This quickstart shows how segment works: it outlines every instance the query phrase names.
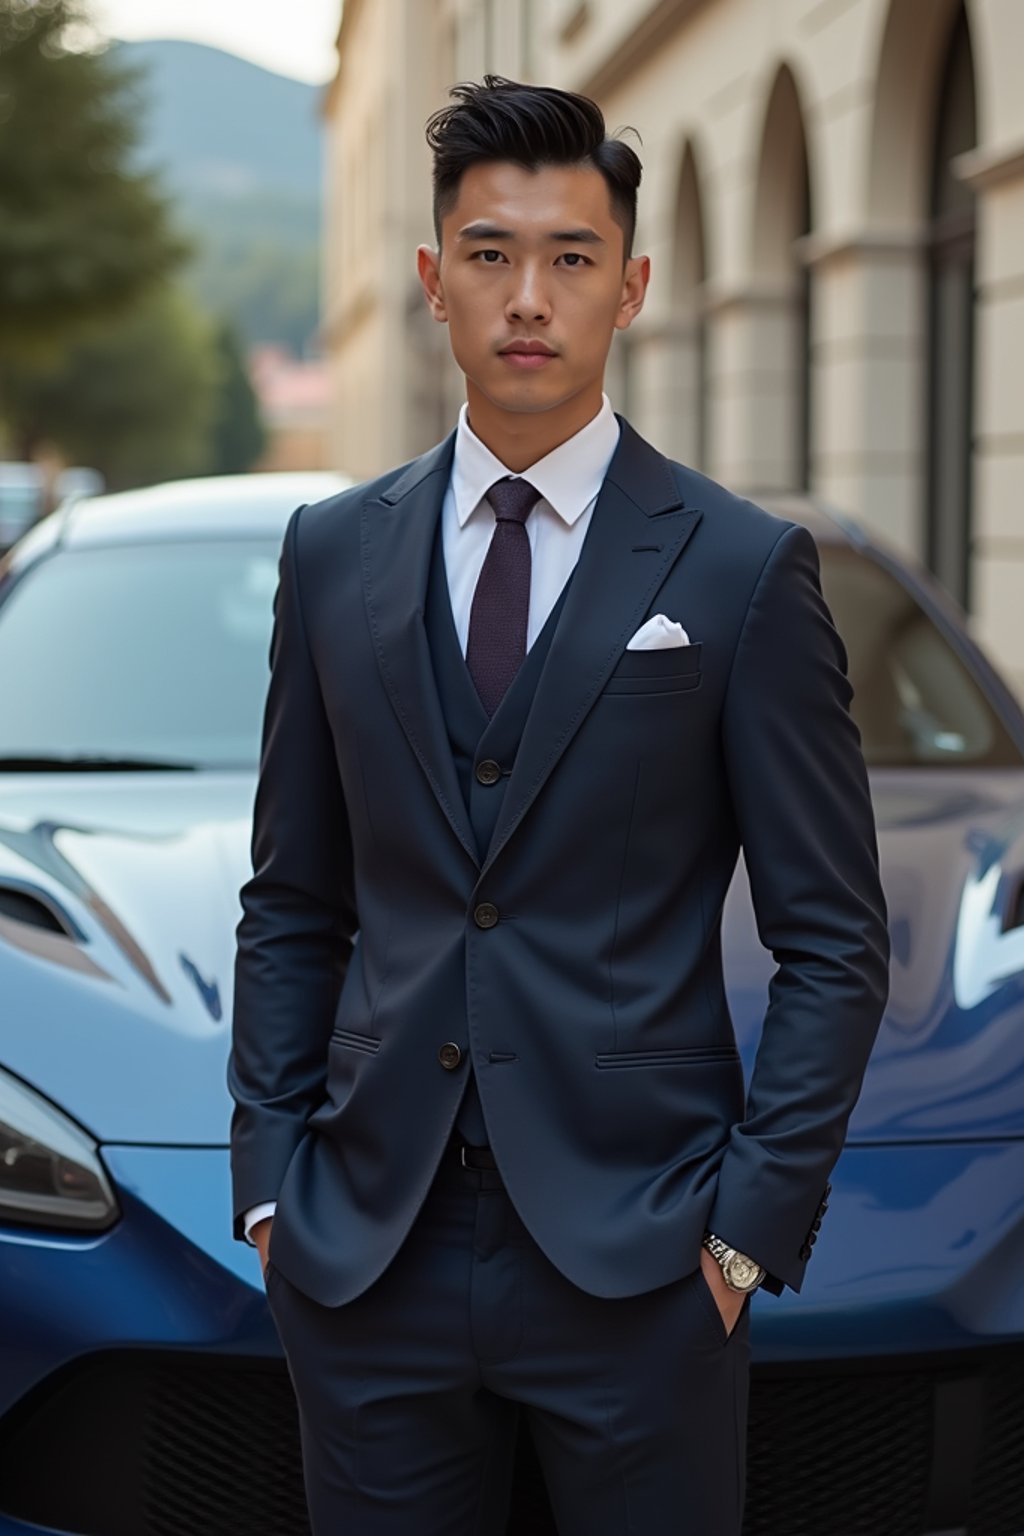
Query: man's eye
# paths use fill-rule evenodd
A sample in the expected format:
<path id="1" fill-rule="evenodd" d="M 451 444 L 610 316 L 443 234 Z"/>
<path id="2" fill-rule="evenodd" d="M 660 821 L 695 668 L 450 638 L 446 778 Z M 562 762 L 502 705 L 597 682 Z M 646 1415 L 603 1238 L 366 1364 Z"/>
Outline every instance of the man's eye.
<path id="1" fill-rule="evenodd" d="M 474 259 L 483 258 L 485 264 L 495 264 L 495 260 L 500 260 L 504 256 L 501 251 L 494 249 L 485 249 L 474 252 Z"/>
<path id="2" fill-rule="evenodd" d="M 573 267 L 592 264 L 589 257 L 577 252 L 565 252 L 560 259 Z"/>

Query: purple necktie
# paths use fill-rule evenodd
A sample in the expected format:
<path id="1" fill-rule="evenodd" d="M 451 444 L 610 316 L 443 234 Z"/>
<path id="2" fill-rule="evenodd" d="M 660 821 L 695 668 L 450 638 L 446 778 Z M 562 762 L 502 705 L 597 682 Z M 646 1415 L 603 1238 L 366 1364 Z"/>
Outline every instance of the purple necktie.
<path id="1" fill-rule="evenodd" d="M 495 512 L 496 523 L 476 587 L 471 608 L 466 660 L 474 685 L 489 717 L 493 715 L 525 658 L 531 577 L 531 551 L 524 521 L 541 494 L 526 479 L 507 477 L 493 484 L 486 496 Z"/>

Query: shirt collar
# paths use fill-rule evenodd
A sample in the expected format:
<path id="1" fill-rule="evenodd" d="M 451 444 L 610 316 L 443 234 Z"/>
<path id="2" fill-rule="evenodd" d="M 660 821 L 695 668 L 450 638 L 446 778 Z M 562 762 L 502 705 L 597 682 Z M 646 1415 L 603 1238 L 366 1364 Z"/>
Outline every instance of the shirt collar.
<path id="1" fill-rule="evenodd" d="M 574 435 L 521 473 L 570 527 L 598 494 L 621 432 L 607 395 L 602 393 L 602 406 L 596 416 Z M 464 402 L 459 412 L 451 478 L 459 527 L 463 526 L 495 481 L 512 473 L 474 433 L 468 422 L 468 405 Z"/>

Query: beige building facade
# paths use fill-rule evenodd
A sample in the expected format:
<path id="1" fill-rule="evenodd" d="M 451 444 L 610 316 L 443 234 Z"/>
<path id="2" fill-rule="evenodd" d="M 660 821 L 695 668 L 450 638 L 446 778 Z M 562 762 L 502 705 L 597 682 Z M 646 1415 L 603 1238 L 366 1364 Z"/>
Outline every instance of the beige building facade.
<path id="1" fill-rule="evenodd" d="M 332 455 L 338 467 L 365 477 L 425 449 L 450 427 L 462 393 L 443 329 L 429 320 L 416 283 L 413 250 L 432 235 L 424 122 L 454 81 L 494 72 L 584 91 L 600 101 L 610 128 L 635 127 L 644 168 L 636 249 L 652 256 L 652 283 L 640 322 L 616 338 L 608 384 L 613 403 L 662 449 L 749 495 L 804 490 L 853 515 L 929 566 L 969 612 L 974 632 L 1024 693 L 1024 4 L 1019 0 L 346 0 L 339 35 L 339 70 L 325 108 L 330 143 L 324 329 L 332 376 Z"/>

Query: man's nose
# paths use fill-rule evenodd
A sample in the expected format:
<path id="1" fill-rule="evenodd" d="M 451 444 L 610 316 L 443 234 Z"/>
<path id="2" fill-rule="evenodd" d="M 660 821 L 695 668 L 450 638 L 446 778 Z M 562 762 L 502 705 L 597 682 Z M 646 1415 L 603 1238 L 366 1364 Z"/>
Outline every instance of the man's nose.
<path id="1" fill-rule="evenodd" d="M 550 300 L 540 274 L 535 267 L 527 265 L 520 268 L 506 307 L 508 318 L 525 322 L 546 320 L 550 318 Z"/>

